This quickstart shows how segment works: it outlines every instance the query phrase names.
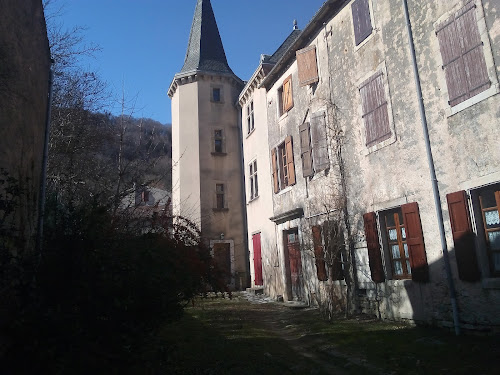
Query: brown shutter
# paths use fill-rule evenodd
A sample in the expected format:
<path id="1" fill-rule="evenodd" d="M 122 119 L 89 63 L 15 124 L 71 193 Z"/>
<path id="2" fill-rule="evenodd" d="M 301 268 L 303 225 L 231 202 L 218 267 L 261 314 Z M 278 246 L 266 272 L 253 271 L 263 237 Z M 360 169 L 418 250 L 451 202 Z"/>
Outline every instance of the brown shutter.
<path id="1" fill-rule="evenodd" d="M 374 212 L 363 214 L 365 234 L 367 244 L 369 259 L 369 265 L 370 267 L 372 280 L 377 283 L 385 282 L 385 276 L 383 267 L 377 228 L 376 215 Z"/>
<path id="2" fill-rule="evenodd" d="M 314 170 L 317 172 L 325 169 L 329 167 L 329 160 L 327 143 L 326 126 L 326 122 L 325 115 L 322 111 L 320 114 L 316 114 L 311 117 L 311 127 L 313 156 L 314 166 Z"/>
<path id="3" fill-rule="evenodd" d="M 273 148 L 271 151 L 272 167 L 273 183 L 274 189 L 274 193 L 278 193 L 279 191 L 278 175 L 277 164 L 276 153 L 276 149 Z"/>
<path id="4" fill-rule="evenodd" d="M 447 199 L 451 226 L 455 248 L 455 255 L 457 263 L 459 276 L 461 280 L 473 282 L 480 280 L 480 274 L 478 266 L 475 248 L 475 237 L 472 228 L 467 201 L 466 191 L 460 191 L 446 195 Z"/>
<path id="5" fill-rule="evenodd" d="M 314 174 L 312 166 L 311 144 L 310 141 L 310 128 L 309 123 L 303 123 L 299 128 L 301 148 L 301 155 L 302 163 L 303 177 L 311 176 Z"/>
<path id="6" fill-rule="evenodd" d="M 292 84 L 292 77 L 291 75 L 285 79 L 283 83 L 283 112 L 290 110 L 293 106 Z"/>
<path id="7" fill-rule="evenodd" d="M 286 157 L 288 169 L 288 186 L 293 185 L 296 183 L 295 173 L 294 166 L 293 147 L 292 142 L 292 138 L 293 137 L 289 136 L 285 139 L 285 147 Z"/>
<path id="8" fill-rule="evenodd" d="M 416 203 L 409 203 L 401 206 L 405 228 L 406 228 L 407 243 L 409 250 L 410 262 L 412 277 L 413 280 L 419 282 L 427 282 L 429 278 L 428 266 L 426 256 L 424 241 L 419 212 L 418 204 Z"/>
<path id="9" fill-rule="evenodd" d="M 321 226 L 313 226 L 312 228 L 313 242 L 315 258 L 318 280 L 321 281 L 325 281 L 328 279 L 325 264 L 323 248 L 322 242 L 321 231 Z"/>
<path id="10" fill-rule="evenodd" d="M 297 51 L 296 54 L 298 69 L 299 80 L 299 84 L 302 86 L 318 82 L 319 80 L 316 52 L 316 46 L 313 45 Z"/>
<path id="11" fill-rule="evenodd" d="M 468 87 L 468 98 L 472 97 L 481 92 L 489 88 L 491 84 L 488 74 L 484 53 L 484 49 L 477 23 L 476 14 L 476 5 L 473 3 L 468 5 L 458 14 L 456 19 L 457 29 L 462 42 L 462 47 L 463 59 Z"/>
<path id="12" fill-rule="evenodd" d="M 377 73 L 362 84 L 359 89 L 361 97 L 363 115 L 363 119 L 365 124 L 366 140 L 366 145 L 369 147 L 375 144 L 390 138 L 391 134 L 388 112 L 388 104 L 386 99 L 385 92 L 383 73 Z"/>
<path id="13" fill-rule="evenodd" d="M 358 45 L 370 35 L 373 30 L 370 17 L 370 12 L 368 0 L 356 0 L 351 4 L 352 11 L 353 23 L 354 27 L 355 41 L 356 45 Z"/>

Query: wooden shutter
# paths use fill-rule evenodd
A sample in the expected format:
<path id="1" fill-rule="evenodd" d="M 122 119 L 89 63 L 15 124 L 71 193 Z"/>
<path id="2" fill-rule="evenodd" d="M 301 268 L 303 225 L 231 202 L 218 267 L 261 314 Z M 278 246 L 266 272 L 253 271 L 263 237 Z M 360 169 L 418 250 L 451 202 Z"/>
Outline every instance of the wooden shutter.
<path id="1" fill-rule="evenodd" d="M 382 261 L 382 255 L 380 249 L 380 244 L 378 236 L 377 223 L 376 216 L 375 212 L 371 212 L 363 215 L 364 222 L 365 236 L 367 244 L 369 260 L 369 264 L 371 273 L 372 280 L 377 283 L 385 282 L 385 276 Z"/>
<path id="2" fill-rule="evenodd" d="M 313 45 L 297 51 L 296 54 L 298 68 L 299 82 L 300 86 L 305 86 L 319 81 L 316 52 L 316 46 Z"/>
<path id="3" fill-rule="evenodd" d="M 419 282 L 426 282 L 429 278 L 428 266 L 426 256 L 424 241 L 419 212 L 418 204 L 416 202 L 403 205 L 401 207 L 404 222 L 406 230 L 407 242 L 409 251 L 411 271 L 413 280 Z"/>
<path id="4" fill-rule="evenodd" d="M 302 163 L 303 177 L 312 176 L 314 173 L 313 168 L 312 157 L 312 153 L 310 139 L 310 127 L 309 123 L 303 123 L 299 128 L 301 148 L 301 155 Z"/>
<path id="5" fill-rule="evenodd" d="M 449 98 L 449 103 L 452 107 L 489 88 L 491 84 L 487 71 L 483 46 L 479 32 L 476 16 L 476 7 L 474 3 L 470 3 L 455 15 L 440 25 L 436 32 L 439 41 L 447 85 Z"/>
<path id="6" fill-rule="evenodd" d="M 464 190 L 446 195 L 447 199 L 451 226 L 455 248 L 455 255 L 457 263 L 459 276 L 461 280 L 472 282 L 480 280 L 480 275 L 475 248 L 475 237 L 472 228 L 468 206 L 466 193 Z"/>
<path id="7" fill-rule="evenodd" d="M 320 226 L 313 226 L 312 228 L 313 242 L 315 258 L 318 280 L 321 281 L 325 281 L 328 279 L 326 269 L 324 257 L 323 247 L 322 243 L 321 228 Z"/>
<path id="8" fill-rule="evenodd" d="M 314 170 L 317 172 L 325 169 L 329 167 L 329 160 L 327 143 L 326 126 L 326 122 L 325 115 L 322 111 L 320 114 L 313 115 L 311 118 L 311 122 L 312 144 L 313 154 Z"/>
<path id="9" fill-rule="evenodd" d="M 370 17 L 370 12 L 368 0 L 355 0 L 351 5 L 353 21 L 354 28 L 355 40 L 356 45 L 358 45 L 370 35 L 373 30 Z"/>
<path id="10" fill-rule="evenodd" d="M 283 112 L 286 112 L 290 110 L 293 106 L 292 84 L 292 77 L 291 75 L 285 79 L 283 83 Z"/>
<path id="11" fill-rule="evenodd" d="M 277 163 L 276 154 L 276 150 L 274 147 L 271 151 L 272 167 L 273 183 L 274 189 L 274 193 L 278 193 L 279 191 L 278 174 Z"/>
<path id="12" fill-rule="evenodd" d="M 293 137 L 289 136 L 285 139 L 285 147 L 286 157 L 288 169 L 288 186 L 293 185 L 296 183 L 295 173 L 294 166 L 293 147 L 292 142 L 292 138 Z"/>
<path id="13" fill-rule="evenodd" d="M 369 147 L 375 144 L 390 138 L 391 134 L 388 111 L 388 104 L 386 99 L 385 92 L 383 73 L 379 72 L 370 78 L 361 85 L 359 91 L 360 91 L 366 136 L 366 145 Z"/>

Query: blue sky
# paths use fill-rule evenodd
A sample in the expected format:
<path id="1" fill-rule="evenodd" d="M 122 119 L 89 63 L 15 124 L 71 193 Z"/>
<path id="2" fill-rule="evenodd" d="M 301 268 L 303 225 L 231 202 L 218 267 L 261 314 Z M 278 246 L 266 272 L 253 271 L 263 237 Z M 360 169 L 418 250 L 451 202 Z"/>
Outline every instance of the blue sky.
<path id="1" fill-rule="evenodd" d="M 98 72 L 118 97 L 124 88 L 125 94 L 135 109 L 133 113 L 135 117 L 149 117 L 163 123 L 171 123 L 170 100 L 166 93 L 174 75 L 183 65 L 196 0 L 58 0 L 58 4 L 65 4 L 61 20 L 68 29 L 77 25 L 86 27 L 85 36 L 86 41 L 95 43 L 102 48 L 95 59 L 85 60 L 82 63 Z M 233 71 L 243 80 L 249 79 L 256 68 L 262 53 L 271 54 L 276 50 L 292 30 L 293 20 L 297 19 L 299 28 L 303 29 L 325 0 L 211 0 L 228 61 Z M 117 101 L 113 100 L 114 106 L 109 109 L 114 114 L 119 114 L 119 106 Z"/>

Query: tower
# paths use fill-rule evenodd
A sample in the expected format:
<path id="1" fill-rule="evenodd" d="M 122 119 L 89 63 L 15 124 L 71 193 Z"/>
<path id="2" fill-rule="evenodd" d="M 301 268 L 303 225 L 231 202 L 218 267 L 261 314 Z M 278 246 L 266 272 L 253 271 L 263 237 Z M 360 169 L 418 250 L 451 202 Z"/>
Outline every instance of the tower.
<path id="1" fill-rule="evenodd" d="M 175 75 L 169 89 L 168 94 L 172 101 L 172 149 L 173 153 L 172 192 L 174 213 L 186 217 L 198 225 L 203 239 L 211 247 L 217 263 L 232 276 L 226 281 L 233 288 L 239 289 L 247 286 L 248 266 L 245 225 L 241 139 L 239 110 L 236 105 L 243 83 L 233 72 L 228 64 L 214 15 L 210 0 L 197 0 L 184 64 L 180 72 Z"/>

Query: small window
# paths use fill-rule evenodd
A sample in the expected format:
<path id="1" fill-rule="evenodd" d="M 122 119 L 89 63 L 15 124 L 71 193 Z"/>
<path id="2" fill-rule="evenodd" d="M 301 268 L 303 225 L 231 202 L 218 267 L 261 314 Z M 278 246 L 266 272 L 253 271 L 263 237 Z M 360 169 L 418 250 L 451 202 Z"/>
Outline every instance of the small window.
<path id="1" fill-rule="evenodd" d="M 482 228 L 478 228 L 484 236 L 487 250 L 491 273 L 495 276 L 500 276 L 500 206 L 500 186 L 483 189 L 479 192 L 479 201 L 481 212 Z"/>
<path id="2" fill-rule="evenodd" d="M 252 100 L 249 105 L 247 107 L 247 134 L 250 134 L 254 129 L 254 105 Z"/>
<path id="3" fill-rule="evenodd" d="M 249 178 L 250 184 L 250 200 L 252 200 L 258 197 L 258 188 L 257 167 L 257 162 L 255 159 L 249 166 L 249 172 L 250 180 Z"/>
<path id="4" fill-rule="evenodd" d="M 224 147 L 224 143 L 223 130 L 219 129 L 215 130 L 214 131 L 214 152 L 217 153 L 223 153 L 225 152 Z"/>
<path id="5" fill-rule="evenodd" d="M 296 183 L 293 152 L 292 141 L 292 137 L 288 136 L 282 144 L 271 150 L 272 169 L 273 173 L 274 192 L 276 193 Z"/>
<path id="6" fill-rule="evenodd" d="M 370 16 L 369 0 L 354 0 L 351 6 L 353 22 L 354 29 L 355 41 L 356 47 L 360 44 L 371 34 L 373 29 Z"/>
<path id="7" fill-rule="evenodd" d="M 362 110 L 362 116 L 365 127 L 365 134 L 366 146 L 370 147 L 378 143 L 385 141 L 391 137 L 391 133 L 388 106 L 385 90 L 384 75 L 381 71 L 361 84 L 359 90 L 361 98 Z"/>
<path id="8" fill-rule="evenodd" d="M 391 260 L 392 272 L 394 278 L 411 278 L 411 270 L 405 225 L 404 226 L 403 216 L 400 208 L 398 209 L 384 212 L 380 215 L 385 232 L 384 234 L 386 239 L 389 252 L 389 256 Z"/>
<path id="9" fill-rule="evenodd" d="M 219 88 L 212 88 L 212 101 L 215 102 L 221 102 L 221 89 Z"/>
<path id="10" fill-rule="evenodd" d="M 216 184 L 216 208 L 218 209 L 222 209 L 226 208 L 225 195 L 225 188 L 224 184 Z"/>
<path id="11" fill-rule="evenodd" d="M 278 108 L 280 116 L 284 114 L 290 110 L 293 106 L 292 80 L 292 76 L 290 75 L 283 81 L 283 85 L 278 89 Z"/>

